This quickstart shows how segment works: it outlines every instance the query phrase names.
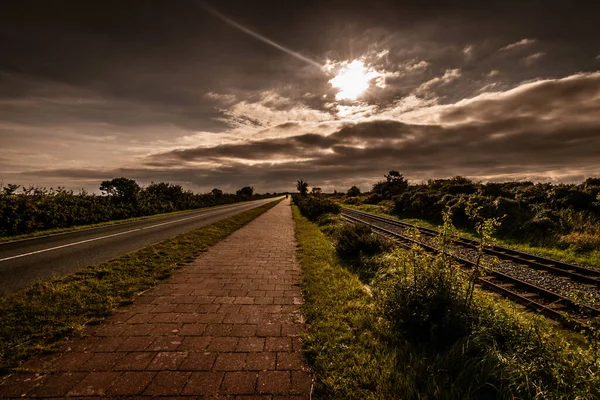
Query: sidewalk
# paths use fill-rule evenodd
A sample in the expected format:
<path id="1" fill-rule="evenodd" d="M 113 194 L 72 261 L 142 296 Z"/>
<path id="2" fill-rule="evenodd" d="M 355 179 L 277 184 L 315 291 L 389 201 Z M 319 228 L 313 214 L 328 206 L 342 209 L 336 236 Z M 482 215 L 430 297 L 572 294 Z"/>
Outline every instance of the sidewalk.
<path id="1" fill-rule="evenodd" d="M 13 374 L 0 388 L 0 398 L 44 397 L 51 398 L 79 397 L 92 398 L 118 398 L 156 396 L 170 396 L 174 398 L 227 398 L 276 400 L 309 398 L 312 382 L 301 353 L 299 335 L 304 328 L 299 306 L 303 302 L 298 284 L 300 280 L 300 270 L 295 258 L 294 226 L 288 199 L 284 201 L 209 250 L 166 282 L 138 297 L 133 305 L 123 309 L 101 325 L 89 329 L 89 337 L 72 341 L 62 354 L 35 358 L 22 365 L 33 372 Z"/>

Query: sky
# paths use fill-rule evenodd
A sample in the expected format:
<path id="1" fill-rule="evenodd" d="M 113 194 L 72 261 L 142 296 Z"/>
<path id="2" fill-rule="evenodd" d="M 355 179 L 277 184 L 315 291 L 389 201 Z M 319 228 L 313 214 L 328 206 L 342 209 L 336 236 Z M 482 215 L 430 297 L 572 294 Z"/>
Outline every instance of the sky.
<path id="1" fill-rule="evenodd" d="M 251 184 L 258 192 L 295 190 L 295 181 L 302 179 L 326 191 L 345 190 L 355 184 L 365 192 L 390 169 L 398 170 L 412 182 L 462 175 L 478 181 L 528 180 L 550 182 L 576 182 L 600 174 L 600 3 L 585 1 L 349 1 L 203 1 L 189 0 L 68 1 L 15 0 L 2 3 L 0 28 L 0 182 L 98 191 L 99 181 L 124 175 L 143 185 L 164 180 L 201 193 L 217 187 L 229 192 Z"/>

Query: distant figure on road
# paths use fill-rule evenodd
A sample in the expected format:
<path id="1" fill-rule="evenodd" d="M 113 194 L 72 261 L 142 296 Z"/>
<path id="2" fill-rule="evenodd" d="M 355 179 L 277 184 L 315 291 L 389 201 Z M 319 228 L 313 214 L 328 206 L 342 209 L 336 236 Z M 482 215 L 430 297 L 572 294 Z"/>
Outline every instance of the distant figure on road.
<path id="1" fill-rule="evenodd" d="M 287 199 L 288 198 L 288 194 L 287 193 L 285 198 Z"/>

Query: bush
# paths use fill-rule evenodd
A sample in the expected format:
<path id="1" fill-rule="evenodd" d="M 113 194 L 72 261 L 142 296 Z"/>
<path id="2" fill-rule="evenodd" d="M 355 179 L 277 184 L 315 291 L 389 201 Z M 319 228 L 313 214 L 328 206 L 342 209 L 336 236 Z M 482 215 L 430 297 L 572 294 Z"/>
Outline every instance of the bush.
<path id="1" fill-rule="evenodd" d="M 355 224 L 345 224 L 337 233 L 336 251 L 342 258 L 357 258 L 361 256 L 372 256 L 390 248 L 389 244 L 381 237 L 373 233 L 371 229 L 368 225 L 359 223 Z"/>
<path id="2" fill-rule="evenodd" d="M 212 193 L 198 194 L 185 190 L 181 186 L 167 183 L 152 183 L 143 189 L 133 180 L 122 177 L 101 182 L 100 190 L 107 195 L 100 196 L 82 191 L 78 193 L 63 188 L 51 189 L 32 187 L 27 188 L 14 185 L 0 186 L 0 236 L 11 236 L 25 234 L 43 230 L 67 228 L 72 226 L 93 224 L 110 221 L 170 212 L 194 209 L 216 205 L 227 204 L 249 199 L 249 192 L 243 192 L 243 197 L 225 193 L 215 188 Z M 254 194 L 252 199 L 271 197 Z"/>
<path id="3" fill-rule="evenodd" d="M 318 218 L 327 213 L 338 214 L 340 211 L 340 206 L 337 204 L 327 199 L 314 196 L 307 196 L 293 195 L 294 202 L 298 207 L 303 215 L 315 222 Z"/>
<path id="4" fill-rule="evenodd" d="M 383 196 L 377 193 L 371 193 L 364 201 L 364 203 L 369 204 L 374 204 L 372 205 L 378 204 L 382 201 L 384 200 Z"/>
<path id="5" fill-rule="evenodd" d="M 396 266 L 378 278 L 376 296 L 383 316 L 391 325 L 392 329 L 402 337 L 413 343 L 427 343 L 438 350 L 453 344 L 469 332 L 469 323 L 468 312 L 465 300 L 467 294 L 465 285 L 456 266 L 449 265 L 449 261 L 439 257 L 431 258 L 420 250 L 406 251 L 400 250 L 395 252 Z"/>
<path id="6" fill-rule="evenodd" d="M 344 202 L 347 204 L 354 205 L 358 205 L 362 204 L 362 199 L 359 197 L 347 197 Z"/>
<path id="7" fill-rule="evenodd" d="M 578 232 L 574 232 L 566 235 L 562 235 L 559 239 L 559 244 L 565 247 L 569 247 L 578 252 L 589 252 L 595 250 L 600 249 L 600 238 L 598 235 Z"/>

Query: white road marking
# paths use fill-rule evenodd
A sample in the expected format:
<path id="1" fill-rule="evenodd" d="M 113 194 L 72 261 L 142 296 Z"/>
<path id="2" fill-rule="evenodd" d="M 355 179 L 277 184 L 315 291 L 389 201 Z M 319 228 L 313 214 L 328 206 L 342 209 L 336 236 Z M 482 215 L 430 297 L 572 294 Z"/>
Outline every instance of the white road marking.
<path id="1" fill-rule="evenodd" d="M 9 260 L 23 257 L 63 248 L 94 241 L 116 236 L 125 234 L 141 230 L 142 229 L 138 229 L 122 232 L 101 237 L 90 239 L 72 243 L 54 247 L 27 253 L 0 259 L 0 262 Z"/>
<path id="2" fill-rule="evenodd" d="M 221 209 L 203 213 L 202 214 L 173 221 L 166 222 L 145 227 L 135 229 L 123 232 L 112 234 L 100 237 L 67 244 L 50 248 L 40 250 L 22 254 L 0 259 L 0 263 L 1 262 L 46 252 L 68 247 L 99 240 L 126 234 L 165 225 L 179 222 L 191 219 L 209 215 L 224 211 Z"/>

